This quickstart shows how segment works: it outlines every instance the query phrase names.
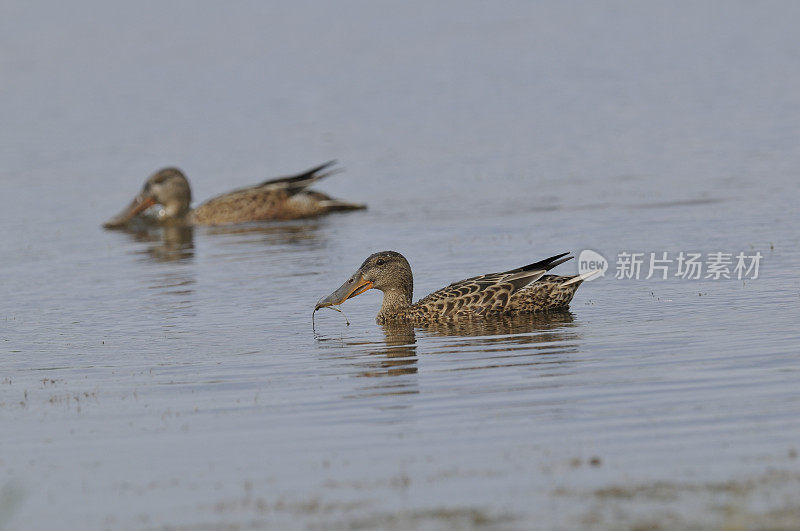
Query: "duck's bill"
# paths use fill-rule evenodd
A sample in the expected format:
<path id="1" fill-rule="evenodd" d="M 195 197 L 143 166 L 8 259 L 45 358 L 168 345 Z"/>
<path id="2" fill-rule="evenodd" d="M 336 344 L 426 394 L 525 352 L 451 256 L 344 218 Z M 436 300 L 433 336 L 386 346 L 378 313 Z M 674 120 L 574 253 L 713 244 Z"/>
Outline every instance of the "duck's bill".
<path id="1" fill-rule="evenodd" d="M 315 307 L 315 311 L 321 308 L 339 305 L 349 299 L 357 296 L 373 287 L 373 283 L 364 279 L 359 272 L 354 275 L 354 276 L 347 280 L 344 284 L 331 294 L 319 300 Z"/>
<path id="2" fill-rule="evenodd" d="M 141 194 L 139 194 L 125 209 L 115 216 L 106 221 L 103 225 L 104 228 L 117 228 L 123 226 L 130 221 L 134 217 L 148 208 L 156 204 L 155 200 L 152 196 Z"/>

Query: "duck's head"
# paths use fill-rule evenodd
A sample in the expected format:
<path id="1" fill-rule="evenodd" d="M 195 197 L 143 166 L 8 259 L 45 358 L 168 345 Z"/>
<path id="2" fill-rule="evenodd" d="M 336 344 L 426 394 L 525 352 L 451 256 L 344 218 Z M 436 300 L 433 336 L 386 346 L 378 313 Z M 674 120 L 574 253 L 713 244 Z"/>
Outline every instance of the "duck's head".
<path id="1" fill-rule="evenodd" d="M 413 279 L 410 265 L 403 255 L 394 251 L 383 251 L 370 255 L 354 274 L 334 292 L 318 301 L 315 309 L 342 304 L 345 301 L 373 288 L 384 292 L 385 296 L 410 304 L 413 292 Z"/>
<path id="2" fill-rule="evenodd" d="M 163 207 L 157 217 L 161 221 L 180 219 L 189 213 L 191 201 L 191 190 L 187 179 L 178 168 L 165 168 L 158 171 L 149 177 L 142 190 L 134 199 L 129 206 L 116 216 L 107 221 L 103 227 L 112 228 L 124 225 L 133 218 L 153 205 L 159 205 Z"/>

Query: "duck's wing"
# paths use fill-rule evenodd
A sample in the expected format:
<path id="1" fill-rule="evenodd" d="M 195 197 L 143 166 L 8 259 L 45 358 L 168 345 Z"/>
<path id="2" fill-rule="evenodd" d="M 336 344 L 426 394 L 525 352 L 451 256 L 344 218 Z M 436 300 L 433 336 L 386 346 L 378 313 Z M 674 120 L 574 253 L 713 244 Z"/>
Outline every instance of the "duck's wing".
<path id="1" fill-rule="evenodd" d="M 463 314 L 480 314 L 496 311 L 502 312 L 507 309 L 513 295 L 541 278 L 547 271 L 572 258 L 568 253 L 564 253 L 515 269 L 503 272 L 486 274 L 456 282 L 429 295 L 414 304 L 413 312 L 432 317 L 448 317 Z"/>
<path id="2" fill-rule="evenodd" d="M 592 272 L 579 275 L 562 276 L 554 275 L 544 275 L 540 279 L 514 294 L 511 298 L 508 307 L 511 312 L 519 312 L 532 313 L 550 310 L 562 310 L 567 309 L 578 288 L 585 279 L 592 276 L 598 272 Z"/>
<path id="3" fill-rule="evenodd" d="M 285 190 L 291 195 L 307 188 L 316 182 L 338 172 L 343 170 L 340 168 L 332 168 L 337 162 L 335 159 L 327 162 L 299 174 L 281 177 L 265 181 L 251 188 L 266 190 Z"/>
<path id="4" fill-rule="evenodd" d="M 192 213 L 194 222 L 201 224 L 219 224 L 278 219 L 291 219 L 318 214 L 324 211 L 311 194 L 300 201 L 291 200 L 298 194 L 305 191 L 314 183 L 341 170 L 332 167 L 337 162 L 333 160 L 299 174 L 268 180 L 256 185 L 232 191 L 215 197 L 198 206 Z"/>
<path id="5" fill-rule="evenodd" d="M 223 197 L 233 196 L 239 194 L 247 195 L 258 194 L 265 194 L 283 192 L 290 196 L 307 189 L 310 186 L 318 181 L 343 170 L 340 168 L 330 168 L 337 163 L 337 160 L 332 160 L 325 163 L 298 174 L 280 177 L 265 181 L 259 184 L 235 190 L 213 198 L 207 202 L 216 200 Z"/>

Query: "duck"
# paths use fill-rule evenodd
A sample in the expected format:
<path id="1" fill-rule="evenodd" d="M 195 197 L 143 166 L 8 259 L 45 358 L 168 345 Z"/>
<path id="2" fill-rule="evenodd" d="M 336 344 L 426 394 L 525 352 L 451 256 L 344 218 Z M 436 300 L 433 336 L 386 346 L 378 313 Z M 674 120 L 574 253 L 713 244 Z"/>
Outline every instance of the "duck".
<path id="1" fill-rule="evenodd" d="M 413 276 L 409 261 L 397 251 L 382 251 L 370 255 L 352 276 L 335 291 L 317 302 L 314 311 L 327 307 L 334 307 L 371 289 L 383 291 L 383 302 L 375 320 L 379 324 L 398 322 L 426 323 L 467 318 L 481 318 L 503 315 L 526 314 L 554 310 L 566 310 L 580 284 L 600 271 L 592 271 L 577 275 L 563 276 L 547 274 L 553 268 L 573 258 L 568 251 L 512 270 L 480 275 L 456 282 L 436 291 L 413 303 Z"/>
<path id="2" fill-rule="evenodd" d="M 269 180 L 259 184 L 225 193 L 212 198 L 195 208 L 191 208 L 192 194 L 188 179 L 180 169 L 173 167 L 160 169 L 148 178 L 142 190 L 124 210 L 104 223 L 104 228 L 115 228 L 124 227 L 135 218 L 141 217 L 151 222 L 168 224 L 203 225 L 222 225 L 269 220 L 289 220 L 314 217 L 332 212 L 365 209 L 367 205 L 339 200 L 309 188 L 314 183 L 337 172 L 333 166 L 337 161 L 330 161 L 298 174 Z M 155 205 L 162 206 L 154 215 L 147 215 L 146 210 Z"/>

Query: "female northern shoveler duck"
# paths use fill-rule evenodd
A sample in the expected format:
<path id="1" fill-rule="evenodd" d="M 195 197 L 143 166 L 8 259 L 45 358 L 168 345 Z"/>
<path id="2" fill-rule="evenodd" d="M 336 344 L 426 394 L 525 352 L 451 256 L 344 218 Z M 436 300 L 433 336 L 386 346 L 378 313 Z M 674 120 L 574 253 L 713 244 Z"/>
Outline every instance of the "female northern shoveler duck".
<path id="1" fill-rule="evenodd" d="M 572 258 L 568 253 L 563 253 L 532 264 L 505 272 L 486 274 L 462 280 L 430 294 L 417 302 L 412 304 L 413 280 L 410 264 L 401 254 L 393 251 L 382 251 L 374 254 L 367 258 L 358 270 L 337 290 L 317 303 L 315 310 L 325 307 L 338 305 L 372 288 L 380 290 L 384 293 L 382 306 L 375 320 L 380 324 L 393 321 L 431 322 L 457 318 L 537 312 L 547 310 L 566 309 L 582 281 L 597 273 L 593 272 L 569 276 L 546 275 L 547 271 Z"/>
<path id="2" fill-rule="evenodd" d="M 161 205 L 162 209 L 152 219 L 159 222 L 172 222 L 201 225 L 216 225 L 268 220 L 285 220 L 311 217 L 334 211 L 365 209 L 365 205 L 340 201 L 320 192 L 307 189 L 310 185 L 336 172 L 336 170 L 322 171 L 330 168 L 336 161 L 331 161 L 300 174 L 267 181 L 257 185 L 237 190 L 214 197 L 192 210 L 191 205 L 191 190 L 187 179 L 178 168 L 167 168 L 160 170 L 148 178 L 143 189 L 125 210 L 105 223 L 103 227 L 110 228 L 121 227 L 153 205 Z"/>

